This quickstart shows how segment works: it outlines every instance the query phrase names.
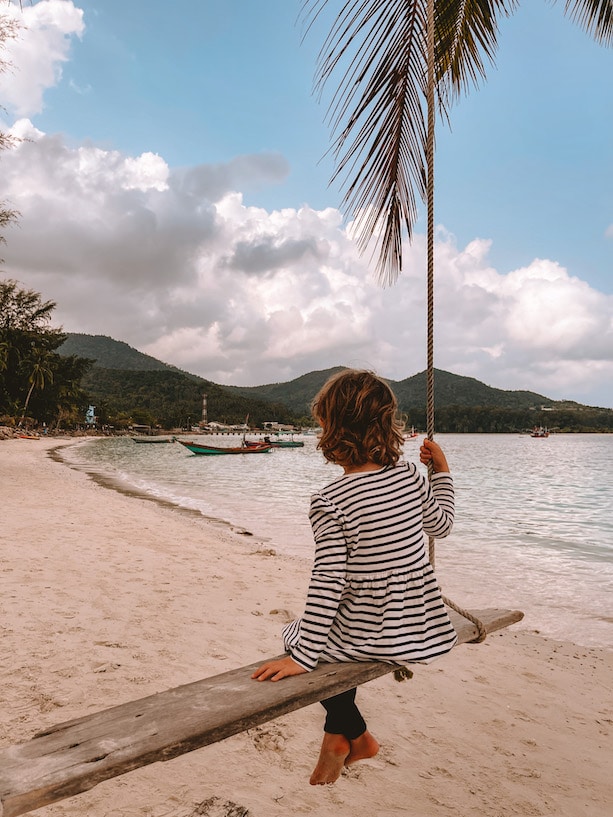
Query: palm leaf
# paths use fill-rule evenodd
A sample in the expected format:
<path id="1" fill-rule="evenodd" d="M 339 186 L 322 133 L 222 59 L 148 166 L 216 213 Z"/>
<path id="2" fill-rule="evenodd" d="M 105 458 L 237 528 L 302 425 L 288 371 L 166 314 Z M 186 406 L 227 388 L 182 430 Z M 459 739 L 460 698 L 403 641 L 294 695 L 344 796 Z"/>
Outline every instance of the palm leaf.
<path id="1" fill-rule="evenodd" d="M 393 280 L 396 259 L 401 259 L 401 245 L 403 224 L 410 233 L 417 216 L 415 191 L 422 197 L 425 191 L 424 155 L 425 129 L 421 98 L 425 91 L 424 34 L 425 25 L 421 17 L 422 3 L 393 0 L 351 0 L 345 3 L 321 49 L 316 74 L 316 88 L 321 92 L 331 78 L 342 72 L 337 91 L 332 95 L 327 118 L 332 130 L 336 168 L 332 181 L 340 180 L 346 190 L 342 203 L 355 220 L 354 229 L 358 246 L 363 253 L 375 234 L 379 251 L 378 271 L 384 281 Z M 307 4 L 313 19 L 320 14 L 328 0 L 317 0 Z"/>
<path id="2" fill-rule="evenodd" d="M 565 10 L 568 15 L 601 45 L 610 46 L 613 42 L 613 0 L 565 0 Z"/>
<path id="3" fill-rule="evenodd" d="M 493 3 L 488 0 L 436 0 L 435 5 L 435 30 L 436 68 L 439 94 L 444 94 L 447 101 L 451 101 L 479 85 L 479 80 L 485 78 L 488 65 L 493 65 L 497 48 L 498 20 L 501 16 L 508 17 L 519 5 L 518 0 L 499 0 Z"/>
<path id="4" fill-rule="evenodd" d="M 361 252 L 370 244 L 377 259 L 376 273 L 383 284 L 393 283 L 402 270 L 402 244 L 404 236 L 411 238 L 417 215 L 417 199 L 425 199 L 426 185 L 427 81 L 426 50 L 426 0 L 304 0 L 303 14 L 308 30 L 333 7 L 341 6 L 322 47 L 317 64 L 315 83 L 320 94 L 333 78 L 337 88 L 328 107 L 327 120 L 331 127 L 336 165 L 332 181 L 339 181 L 345 190 L 342 205 L 354 220 L 354 234 Z M 498 20 L 513 13 L 519 0 L 435 0 L 435 98 L 438 111 L 446 118 L 451 104 L 486 76 L 486 68 L 493 63 L 497 47 Z M 613 0 L 566 0 L 565 11 L 601 44 L 609 45 L 613 37 Z"/>
<path id="5" fill-rule="evenodd" d="M 426 103 L 427 81 L 426 48 L 426 0 L 345 0 L 321 49 L 316 71 L 316 89 L 321 93 L 333 77 L 338 84 L 328 107 L 327 119 L 332 131 L 336 166 L 332 181 L 339 181 L 345 190 L 342 205 L 354 219 L 354 233 L 361 252 L 374 241 L 373 254 L 378 256 L 376 272 L 383 284 L 393 283 L 402 269 L 402 242 L 405 235 L 410 239 L 417 216 L 417 200 L 426 198 Z M 484 58 L 491 60 L 495 51 L 497 30 L 492 3 L 485 0 L 443 0 L 436 5 L 435 45 L 436 50 L 437 104 L 445 117 L 451 100 L 484 73 Z M 309 28 L 322 15 L 331 0 L 306 0 L 303 9 Z M 497 10 L 507 13 L 515 6 L 515 0 L 499 0 Z"/>

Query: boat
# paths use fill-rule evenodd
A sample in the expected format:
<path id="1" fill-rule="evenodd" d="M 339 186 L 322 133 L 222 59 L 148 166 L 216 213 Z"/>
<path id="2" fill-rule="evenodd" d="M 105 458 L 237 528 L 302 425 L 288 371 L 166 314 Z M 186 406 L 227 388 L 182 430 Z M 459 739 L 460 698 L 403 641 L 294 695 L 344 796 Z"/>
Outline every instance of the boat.
<path id="1" fill-rule="evenodd" d="M 549 432 L 547 428 L 542 427 L 537 427 L 535 426 L 531 433 L 531 437 L 536 438 L 549 438 Z"/>
<path id="2" fill-rule="evenodd" d="M 133 437 L 131 438 L 134 443 L 171 443 L 175 441 L 175 437 L 152 437 L 143 436 L 139 437 Z"/>
<path id="3" fill-rule="evenodd" d="M 273 446 L 262 443 L 254 446 L 224 447 L 218 447 L 207 444 L 190 441 L 184 441 L 177 439 L 176 441 L 185 447 L 194 454 L 201 455 L 247 454 L 256 453 L 265 453 L 271 451 Z"/>
<path id="4" fill-rule="evenodd" d="M 284 439 L 274 439 L 272 440 L 268 437 L 264 437 L 264 442 L 248 440 L 244 440 L 245 445 L 249 447 L 268 446 L 275 448 L 293 448 L 304 447 L 304 442 L 291 439 L 288 440 Z"/>
<path id="5" fill-rule="evenodd" d="M 410 431 L 405 433 L 404 435 L 404 439 L 412 439 L 418 437 L 418 432 L 415 431 L 414 426 L 412 426 Z"/>
<path id="6" fill-rule="evenodd" d="M 40 440 L 40 436 L 38 435 L 31 434 L 25 433 L 20 433 L 16 436 L 21 439 L 38 440 Z"/>

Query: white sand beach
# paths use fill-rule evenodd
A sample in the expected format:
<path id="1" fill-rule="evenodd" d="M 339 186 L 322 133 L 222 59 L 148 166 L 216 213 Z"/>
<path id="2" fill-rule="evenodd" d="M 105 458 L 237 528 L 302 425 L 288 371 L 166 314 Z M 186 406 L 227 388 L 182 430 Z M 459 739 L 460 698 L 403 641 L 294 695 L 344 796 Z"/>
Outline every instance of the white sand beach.
<path id="1" fill-rule="evenodd" d="M 361 708 L 382 749 L 376 758 L 353 765 L 334 786 L 312 787 L 308 782 L 321 743 L 323 710 L 316 704 L 219 743 L 164 763 L 158 763 L 103 783 L 90 791 L 34 812 L 42 817 L 196 817 L 287 817 L 292 815 L 374 817 L 408 814 L 418 817 L 496 817 L 538 815 L 557 817 L 609 817 L 613 801 L 611 746 L 613 662 L 611 652 L 543 638 L 520 624 L 477 645 L 463 645 L 433 665 L 415 668 L 414 678 L 399 685 L 389 676 L 367 684 L 358 693 Z M 281 653 L 280 628 L 289 615 L 300 614 L 309 575 L 309 562 L 276 554 L 269 543 L 201 517 L 96 484 L 87 475 L 49 457 L 49 450 L 72 444 L 72 440 L 0 441 L 0 603 L 1 667 L 0 748 L 26 740 L 45 727 Z"/>

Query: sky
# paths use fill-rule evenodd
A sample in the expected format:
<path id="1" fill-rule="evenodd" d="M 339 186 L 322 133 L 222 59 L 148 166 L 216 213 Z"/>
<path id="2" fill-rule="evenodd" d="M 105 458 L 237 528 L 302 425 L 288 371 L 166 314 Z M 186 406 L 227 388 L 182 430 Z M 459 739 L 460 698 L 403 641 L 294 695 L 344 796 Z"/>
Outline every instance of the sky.
<path id="1" fill-rule="evenodd" d="M 161 360 L 221 384 L 256 385 L 290 380 L 310 371 L 341 365 L 370 368 L 395 381 L 426 368 L 426 256 L 423 206 L 412 243 L 405 246 L 404 272 L 392 287 L 378 285 L 369 255 L 360 256 L 351 238 L 351 214 L 341 210 L 342 189 L 329 183 L 333 170 L 325 103 L 312 91 L 317 55 L 331 17 L 306 34 L 299 18 L 301 0 L 43 0 L 22 4 L 0 0 L 0 13 L 16 17 L 24 27 L 1 56 L 12 64 L 0 77 L 0 127 L 22 140 L 0 156 L 0 198 L 21 212 L 18 225 L 5 230 L 2 273 L 58 303 L 52 321 L 69 332 L 109 335 Z M 435 366 L 504 389 L 528 389 L 549 397 L 613 408 L 613 49 L 599 46 L 564 13 L 564 2 L 525 0 L 512 18 L 500 21 L 499 52 L 485 82 L 453 106 L 450 127 L 438 124 L 436 166 Z"/>

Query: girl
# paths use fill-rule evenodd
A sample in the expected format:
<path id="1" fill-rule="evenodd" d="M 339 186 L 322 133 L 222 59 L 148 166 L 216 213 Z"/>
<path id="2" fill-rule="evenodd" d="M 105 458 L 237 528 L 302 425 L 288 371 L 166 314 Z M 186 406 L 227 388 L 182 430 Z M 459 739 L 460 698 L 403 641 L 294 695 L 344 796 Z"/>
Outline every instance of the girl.
<path id="1" fill-rule="evenodd" d="M 310 517 L 316 548 L 304 615 L 284 627 L 283 636 L 288 657 L 264 663 L 251 676 L 259 681 L 276 680 L 314 670 L 319 661 L 353 661 L 427 662 L 448 652 L 457 641 L 425 549 L 424 533 L 440 539 L 452 530 L 454 507 L 453 484 L 445 456 L 436 442 L 425 440 L 420 450 L 420 462 L 433 465 L 433 475 L 429 484 L 414 465 L 399 460 L 404 439 L 395 396 L 386 383 L 369 371 L 345 370 L 329 379 L 315 399 L 311 411 L 323 429 L 318 444 L 326 459 L 341 466 L 345 473 L 311 498 Z M 334 783 L 345 765 L 376 755 L 379 748 L 355 703 L 355 688 L 321 702 L 327 711 L 320 756 L 309 782 L 315 784 Z"/>

